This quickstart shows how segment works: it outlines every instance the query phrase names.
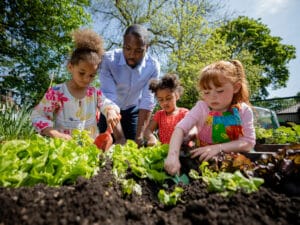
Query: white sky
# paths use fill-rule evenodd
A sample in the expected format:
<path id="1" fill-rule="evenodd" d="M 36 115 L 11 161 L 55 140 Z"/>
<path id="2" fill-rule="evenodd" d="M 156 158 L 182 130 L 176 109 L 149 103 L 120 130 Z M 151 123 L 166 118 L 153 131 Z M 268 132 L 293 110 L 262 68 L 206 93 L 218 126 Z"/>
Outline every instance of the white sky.
<path id="1" fill-rule="evenodd" d="M 271 35 L 281 37 L 282 39 L 281 43 L 286 44 L 293 45 L 296 49 L 296 59 L 291 60 L 288 66 L 290 73 L 290 77 L 286 88 L 275 90 L 269 90 L 270 94 L 268 98 L 279 97 L 286 97 L 295 96 L 300 90 L 300 81 L 299 77 L 300 71 L 300 6 L 300 0 L 228 0 L 228 7 L 230 11 L 235 11 L 237 15 L 243 15 L 252 18 L 256 19 L 261 18 L 262 23 L 268 26 L 271 31 Z"/>

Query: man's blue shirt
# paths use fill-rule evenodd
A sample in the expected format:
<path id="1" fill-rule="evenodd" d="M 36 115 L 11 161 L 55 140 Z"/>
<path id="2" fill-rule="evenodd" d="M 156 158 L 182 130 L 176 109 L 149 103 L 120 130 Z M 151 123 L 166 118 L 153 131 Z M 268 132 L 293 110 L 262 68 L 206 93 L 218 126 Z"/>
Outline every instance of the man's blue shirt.
<path id="1" fill-rule="evenodd" d="M 134 68 L 128 66 L 124 57 L 122 49 L 118 49 L 111 51 L 107 52 L 104 56 L 102 62 L 100 66 L 100 80 L 101 90 L 105 96 L 116 103 L 121 109 L 121 110 L 125 110 L 131 107 L 136 106 L 140 109 L 152 110 L 154 108 L 155 104 L 154 94 L 149 90 L 149 81 L 152 79 L 158 79 L 160 71 L 160 65 L 157 60 L 152 57 L 146 53 L 146 54 L 141 63 Z"/>

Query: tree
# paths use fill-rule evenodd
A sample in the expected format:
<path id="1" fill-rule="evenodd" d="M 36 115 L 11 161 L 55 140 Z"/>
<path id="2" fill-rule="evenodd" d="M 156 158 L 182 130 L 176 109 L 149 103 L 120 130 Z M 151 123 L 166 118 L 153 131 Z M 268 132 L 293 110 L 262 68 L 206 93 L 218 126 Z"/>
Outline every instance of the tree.
<path id="1" fill-rule="evenodd" d="M 152 37 L 150 50 L 161 60 L 163 73 L 175 71 L 179 76 L 185 89 L 185 93 L 180 103 L 186 107 L 191 107 L 198 100 L 198 93 L 195 87 L 195 82 L 199 74 L 199 70 L 208 62 L 214 61 L 216 59 L 221 59 L 226 47 L 222 41 L 215 38 L 208 41 L 213 29 L 216 24 L 212 19 L 211 15 L 222 8 L 219 3 L 211 3 L 206 0 L 192 0 L 186 1 L 182 0 L 168 1 L 164 0 L 144 1 L 130 0 L 110 1 L 98 0 L 92 5 L 94 18 L 97 22 L 95 27 L 101 30 L 107 45 L 107 49 L 121 45 L 123 32 L 128 25 L 135 23 L 143 24 L 150 32 Z"/>
<path id="2" fill-rule="evenodd" d="M 134 23 L 140 23 L 146 26 L 152 35 L 151 49 L 152 53 L 156 53 L 162 64 L 163 72 L 177 71 L 185 87 L 185 93 L 180 102 L 187 107 L 192 106 L 199 97 L 195 85 L 199 75 L 199 71 L 206 65 L 217 60 L 239 59 L 245 67 L 252 98 L 264 98 L 268 96 L 267 87 L 271 85 L 275 88 L 285 87 L 289 75 L 287 67 L 288 62 L 295 57 L 295 47 L 281 43 L 281 38 L 271 36 L 269 28 L 258 20 L 250 19 L 246 17 L 240 17 L 233 19 L 217 17 L 219 10 L 225 8 L 218 1 L 196 0 L 181 0 L 167 1 L 161 0 L 143 1 L 131 0 L 107 1 L 99 0 L 94 2 L 94 13 L 99 19 L 99 27 L 103 26 L 103 32 L 108 49 L 121 45 L 123 32 L 128 25 Z"/>
<path id="3" fill-rule="evenodd" d="M 27 1 L 21 0 L 2 0 L 0 4 L 1 19 L 0 24 L 0 78 L 1 76 L 0 85 L 1 89 L 13 89 L 21 93 L 27 93 L 33 103 L 41 98 L 50 83 L 50 74 L 60 75 L 55 77 L 57 82 L 61 79 L 63 72 L 62 65 L 71 49 L 72 49 L 70 32 L 79 27 L 90 23 L 90 17 L 85 8 L 89 5 L 89 0 L 77 0 L 73 1 L 69 0 L 62 1 L 50 0 L 46 1 L 36 0 Z"/>
<path id="4" fill-rule="evenodd" d="M 233 20 L 229 21 L 216 30 L 216 34 L 221 35 L 221 38 L 226 40 L 226 44 L 230 47 L 231 54 L 230 58 L 242 58 L 245 51 L 252 56 L 246 63 L 247 74 L 252 76 L 251 82 L 259 85 L 252 91 L 252 98 L 263 98 L 268 96 L 267 87 L 271 85 L 274 89 L 285 87 L 289 77 L 289 73 L 287 65 L 290 60 L 296 58 L 295 54 L 296 50 L 294 46 L 282 44 L 281 37 L 271 36 L 269 28 L 258 20 L 252 19 L 241 16 Z M 250 70 L 256 67 L 254 71 Z"/>
<path id="5" fill-rule="evenodd" d="M 169 49 L 167 69 L 170 71 L 175 71 L 179 74 L 185 90 L 184 94 L 178 104 L 190 108 L 191 108 L 199 98 L 199 93 L 196 86 L 200 70 L 207 64 L 223 58 L 224 54 L 227 52 L 226 47 L 221 39 L 217 38 L 211 38 L 212 33 L 217 23 L 207 19 L 210 13 L 214 12 L 213 8 L 219 8 L 215 5 L 205 4 L 206 1 L 198 1 L 198 5 L 196 1 L 178 1 L 172 5 L 170 13 L 167 17 L 165 13 L 160 16 L 156 16 L 157 23 L 153 24 L 152 28 L 157 30 L 156 36 L 166 41 L 161 41 L 162 49 L 167 48 Z"/>

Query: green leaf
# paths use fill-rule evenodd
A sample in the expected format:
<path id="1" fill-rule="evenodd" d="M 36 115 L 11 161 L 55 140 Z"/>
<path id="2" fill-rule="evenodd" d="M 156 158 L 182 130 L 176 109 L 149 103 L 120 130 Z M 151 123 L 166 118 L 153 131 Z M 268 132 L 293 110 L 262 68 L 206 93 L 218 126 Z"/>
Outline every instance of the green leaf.
<path id="1" fill-rule="evenodd" d="M 170 193 L 168 193 L 164 190 L 163 189 L 159 190 L 158 194 L 158 198 L 161 203 L 165 205 L 171 206 L 172 205 L 176 205 L 177 201 L 180 200 L 180 197 L 184 190 L 180 187 L 175 187 L 174 191 Z"/>
<path id="2" fill-rule="evenodd" d="M 31 186 L 41 182 L 52 186 L 56 186 L 64 184 L 74 183 L 78 176 L 82 176 L 88 178 L 96 174 L 99 169 L 99 161 L 101 152 L 97 148 L 90 140 L 88 134 L 83 132 L 75 139 L 67 141 L 60 139 L 46 138 L 39 135 L 35 135 L 29 140 L 12 140 L 0 145 L 1 149 L 0 154 L 0 170 L 1 174 L 0 179 L 0 185 L 13 187 L 26 186 Z M 81 141 L 82 145 L 78 145 L 78 141 Z"/>

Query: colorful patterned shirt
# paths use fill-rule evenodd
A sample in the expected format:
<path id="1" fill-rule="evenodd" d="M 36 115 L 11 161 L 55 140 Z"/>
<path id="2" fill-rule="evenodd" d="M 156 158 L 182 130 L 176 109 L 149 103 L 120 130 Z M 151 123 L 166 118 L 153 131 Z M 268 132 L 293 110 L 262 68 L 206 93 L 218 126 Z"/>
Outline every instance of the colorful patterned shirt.
<path id="1" fill-rule="evenodd" d="M 66 83 L 62 83 L 50 88 L 45 94 L 41 101 L 34 109 L 31 116 L 32 123 L 35 129 L 40 133 L 44 129 L 48 127 L 52 127 L 60 132 L 71 135 L 74 129 L 86 130 L 90 131 L 90 135 L 93 139 L 98 135 L 97 120 L 98 120 L 97 115 L 99 114 L 99 110 L 106 115 L 105 110 L 108 106 L 114 108 L 119 112 L 119 108 L 111 101 L 102 95 L 102 93 L 94 87 L 88 87 L 85 95 L 82 99 L 78 99 L 72 96 L 67 87 Z"/>
<path id="2" fill-rule="evenodd" d="M 177 125 L 177 127 L 181 128 L 186 134 L 192 127 L 196 126 L 198 130 L 198 137 L 201 142 L 200 144 L 202 145 L 220 143 L 228 142 L 232 140 L 243 140 L 255 145 L 255 132 L 253 120 L 253 112 L 250 106 L 244 103 L 239 103 L 239 109 L 235 108 L 233 110 L 221 115 L 221 114 L 216 112 L 212 112 L 204 101 L 198 101 L 196 104 L 185 117 L 184 119 L 180 121 Z"/>

